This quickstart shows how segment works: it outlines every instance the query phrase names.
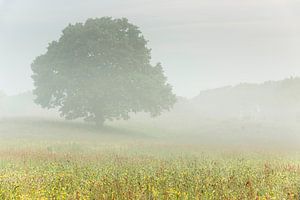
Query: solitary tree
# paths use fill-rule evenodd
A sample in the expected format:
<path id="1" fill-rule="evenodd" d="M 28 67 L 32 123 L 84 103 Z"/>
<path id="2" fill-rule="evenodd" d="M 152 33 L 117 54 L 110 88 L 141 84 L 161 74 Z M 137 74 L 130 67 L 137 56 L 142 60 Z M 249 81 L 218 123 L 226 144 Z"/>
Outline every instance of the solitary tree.
<path id="1" fill-rule="evenodd" d="M 37 96 L 35 102 L 45 108 L 58 108 L 61 115 L 67 119 L 73 119 L 82 118 L 86 120 L 95 122 L 99 125 L 103 124 L 105 120 L 122 119 L 129 119 L 129 114 L 142 111 L 150 113 L 153 116 L 157 116 L 164 110 L 168 110 L 172 107 L 176 100 L 175 96 L 172 92 L 172 87 L 166 81 L 161 64 L 151 65 L 151 50 L 147 47 L 147 43 L 138 27 L 128 22 L 128 19 L 114 19 L 107 17 L 95 19 L 89 19 L 84 23 L 77 23 L 66 27 L 58 41 L 54 41 L 50 43 L 45 54 L 37 57 L 32 64 L 33 78 L 35 86 L 34 94 Z"/>

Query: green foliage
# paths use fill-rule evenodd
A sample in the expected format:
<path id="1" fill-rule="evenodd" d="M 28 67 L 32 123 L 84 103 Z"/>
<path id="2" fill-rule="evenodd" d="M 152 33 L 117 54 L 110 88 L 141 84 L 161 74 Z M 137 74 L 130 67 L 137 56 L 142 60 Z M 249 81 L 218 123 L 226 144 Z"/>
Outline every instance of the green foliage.
<path id="1" fill-rule="evenodd" d="M 106 119 L 110 120 L 117 119 L 128 119 L 130 113 L 142 112 L 148 112 L 153 116 L 157 116 L 164 110 L 169 110 L 176 100 L 171 87 L 166 81 L 161 64 L 151 65 L 151 50 L 147 47 L 147 43 L 137 26 L 130 24 L 127 19 L 114 19 L 106 17 L 98 19 L 89 19 L 84 23 L 78 23 L 74 25 L 70 25 L 62 31 L 63 33 L 59 40 L 51 42 L 46 53 L 36 58 L 32 64 L 33 76 L 35 87 L 36 103 L 45 108 L 59 108 L 61 115 L 68 119 L 72 119 L 83 118 L 88 121 L 92 121 L 102 124 Z"/>

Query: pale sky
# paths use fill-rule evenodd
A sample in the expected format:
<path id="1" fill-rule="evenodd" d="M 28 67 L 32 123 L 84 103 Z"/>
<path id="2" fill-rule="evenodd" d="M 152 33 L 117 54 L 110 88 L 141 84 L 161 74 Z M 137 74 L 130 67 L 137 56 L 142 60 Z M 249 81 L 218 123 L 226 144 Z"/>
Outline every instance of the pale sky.
<path id="1" fill-rule="evenodd" d="M 153 62 L 162 62 L 164 69 L 169 81 L 174 87 L 175 93 L 181 96 L 191 97 L 196 95 L 202 90 L 228 85 L 233 85 L 242 82 L 262 82 L 268 80 L 277 80 L 293 76 L 300 76 L 300 0 L 294 0 L 84 0 L 0 0 L 0 89 L 9 94 L 14 94 L 32 89 L 31 72 L 30 65 L 35 57 L 45 52 L 48 43 L 59 38 L 62 29 L 70 23 L 83 22 L 88 18 L 108 16 L 117 17 L 126 17 L 133 23 L 139 26 L 146 38 L 150 41 L 149 45 L 153 50 Z"/>

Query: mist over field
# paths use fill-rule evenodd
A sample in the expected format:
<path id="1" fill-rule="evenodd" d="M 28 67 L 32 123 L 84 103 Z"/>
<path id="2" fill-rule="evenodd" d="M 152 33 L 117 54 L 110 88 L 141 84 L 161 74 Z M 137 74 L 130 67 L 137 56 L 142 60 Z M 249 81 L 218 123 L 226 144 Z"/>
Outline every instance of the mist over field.
<path id="1" fill-rule="evenodd" d="M 300 88 L 300 78 L 289 78 L 279 81 L 270 81 L 259 84 L 249 84 L 245 83 L 234 86 L 228 86 L 220 88 L 203 91 L 193 98 L 178 97 L 177 101 L 172 110 L 163 112 L 161 116 L 153 118 L 146 113 L 130 114 L 131 120 L 123 120 L 107 121 L 104 127 L 120 129 L 120 138 L 126 137 L 132 130 L 134 136 L 139 136 L 140 140 L 145 135 L 145 141 L 147 144 L 148 133 L 153 139 L 148 142 L 169 143 L 178 143 L 182 145 L 187 145 L 191 144 L 202 147 L 209 148 L 238 148 L 254 150 L 256 148 L 261 150 L 274 149 L 283 150 L 299 150 L 299 145 L 300 138 L 299 134 L 300 128 L 299 124 L 300 116 L 300 93 L 296 93 Z M 55 109 L 43 109 L 34 103 L 34 95 L 30 92 L 26 92 L 18 95 L 8 96 L 2 95 L 0 102 L 1 118 L 4 124 L 8 122 L 12 123 L 16 120 L 16 127 L 18 127 L 18 123 L 23 124 L 29 122 L 33 126 L 39 126 L 39 123 L 49 123 L 49 128 L 53 125 L 66 123 L 66 125 L 72 127 L 72 125 L 75 131 L 78 123 L 85 127 L 89 127 L 93 128 L 93 123 L 89 123 L 84 126 L 84 121 L 80 119 L 73 122 L 67 122 L 59 115 L 59 111 Z M 25 128 L 20 130 L 16 130 L 21 137 L 23 131 L 28 132 Z M 82 128 L 82 137 L 88 137 Z M 103 132 L 98 130 L 100 137 Z M 69 138 L 72 142 L 72 133 Z M 122 129 L 124 129 L 124 135 L 122 135 Z"/>
<path id="2" fill-rule="evenodd" d="M 300 33 L 300 3 L 294 0 L 226 1 L 202 1 L 190 0 L 184 1 L 132 0 L 124 2 L 118 0 L 106 1 L 18 1 L 0 0 L 0 199 L 300 199 L 300 74 Z"/>

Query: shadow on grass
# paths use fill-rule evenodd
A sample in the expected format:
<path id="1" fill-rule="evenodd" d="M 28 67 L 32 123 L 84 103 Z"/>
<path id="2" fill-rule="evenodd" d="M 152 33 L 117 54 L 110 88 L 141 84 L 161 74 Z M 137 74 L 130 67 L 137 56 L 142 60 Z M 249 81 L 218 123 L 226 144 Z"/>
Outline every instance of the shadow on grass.
<path id="1" fill-rule="evenodd" d="M 133 128 L 129 126 L 121 126 L 114 124 L 106 124 L 102 127 L 97 126 L 92 123 L 87 123 L 80 121 L 66 121 L 62 119 L 57 119 L 35 118 L 5 118 L 0 120 L 0 129 L 4 128 L 8 131 L 12 132 L 17 131 L 21 133 L 24 132 L 28 132 L 32 131 L 40 134 L 44 132 L 45 133 L 52 133 L 50 132 L 63 133 L 69 135 L 77 133 L 91 135 L 89 134 L 96 135 L 107 135 L 124 137 L 139 138 L 156 138 L 144 127 L 137 127 Z"/>

